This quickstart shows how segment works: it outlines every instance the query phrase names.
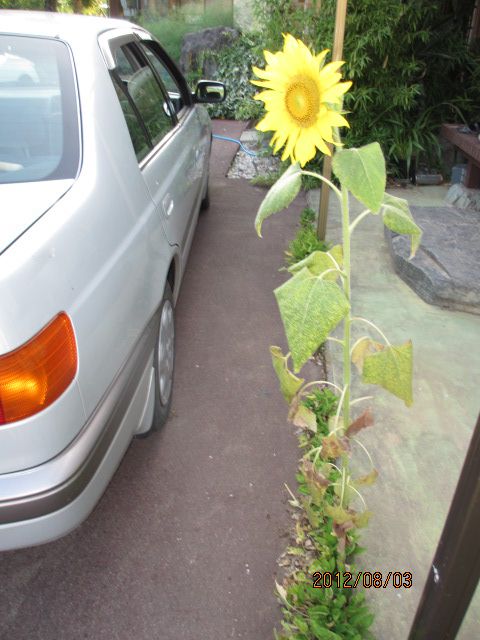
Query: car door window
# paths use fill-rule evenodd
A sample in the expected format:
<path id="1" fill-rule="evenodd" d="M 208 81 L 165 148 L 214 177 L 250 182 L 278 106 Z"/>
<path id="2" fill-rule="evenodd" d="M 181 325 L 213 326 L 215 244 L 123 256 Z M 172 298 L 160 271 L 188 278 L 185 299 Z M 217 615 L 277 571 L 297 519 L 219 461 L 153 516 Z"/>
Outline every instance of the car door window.
<path id="1" fill-rule="evenodd" d="M 154 50 L 156 43 L 150 42 L 140 42 L 139 45 L 150 63 L 157 73 L 168 93 L 175 114 L 179 115 L 186 106 L 186 98 L 184 88 L 181 87 L 179 82 L 168 68 L 158 52 Z"/>
<path id="2" fill-rule="evenodd" d="M 112 52 L 115 62 L 115 67 L 113 75 L 116 89 L 129 130 L 133 145 L 139 159 L 144 156 L 144 144 L 145 132 L 148 137 L 147 143 L 151 149 L 158 144 L 174 127 L 175 123 L 171 115 L 171 109 L 168 104 L 168 99 L 151 68 L 133 43 L 114 48 Z"/>
<path id="3" fill-rule="evenodd" d="M 125 89 L 117 76 L 112 76 L 115 88 L 130 135 L 136 155 L 138 161 L 140 161 L 147 155 L 151 148 L 144 125 L 141 120 L 137 115 Z"/>

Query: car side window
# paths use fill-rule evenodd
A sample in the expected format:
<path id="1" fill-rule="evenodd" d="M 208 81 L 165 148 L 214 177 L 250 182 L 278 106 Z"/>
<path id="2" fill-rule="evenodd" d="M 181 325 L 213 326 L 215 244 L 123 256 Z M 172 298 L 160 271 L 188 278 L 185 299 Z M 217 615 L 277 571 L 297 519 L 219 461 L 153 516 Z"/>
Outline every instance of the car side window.
<path id="1" fill-rule="evenodd" d="M 120 79 L 116 76 L 112 76 L 114 85 L 130 135 L 136 155 L 138 161 L 140 161 L 147 155 L 151 148 L 145 131 L 141 121 L 138 117 L 129 99 Z"/>
<path id="2" fill-rule="evenodd" d="M 115 67 L 113 75 L 115 85 L 138 160 L 145 156 L 144 147 L 144 141 L 146 137 L 148 146 L 153 149 L 175 126 L 168 100 L 152 70 L 133 43 L 117 47 L 112 52 L 115 62 Z"/>
<path id="3" fill-rule="evenodd" d="M 186 105 L 185 95 L 183 95 L 184 91 L 171 71 L 167 67 L 165 63 L 160 56 L 154 49 L 154 43 L 150 42 L 140 42 L 139 45 L 150 63 L 157 73 L 167 91 L 174 109 L 174 113 L 178 115 L 183 110 Z"/>

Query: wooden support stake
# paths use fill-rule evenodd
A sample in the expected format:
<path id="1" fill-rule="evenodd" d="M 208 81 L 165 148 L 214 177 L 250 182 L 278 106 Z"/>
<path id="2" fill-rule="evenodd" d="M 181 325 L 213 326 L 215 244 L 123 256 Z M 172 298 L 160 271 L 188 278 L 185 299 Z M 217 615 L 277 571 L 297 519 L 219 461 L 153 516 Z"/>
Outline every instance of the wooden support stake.
<path id="1" fill-rule="evenodd" d="M 332 61 L 342 60 L 347 6 L 347 0 L 337 0 L 335 28 L 334 43 L 332 57 Z M 323 183 L 321 190 L 318 216 L 317 227 L 317 237 L 321 240 L 325 240 L 328 214 L 329 194 L 329 188 Z M 330 181 L 331 177 L 332 156 L 325 156 L 323 164 L 323 176 Z M 334 145 L 328 144 L 331 154 Z"/>

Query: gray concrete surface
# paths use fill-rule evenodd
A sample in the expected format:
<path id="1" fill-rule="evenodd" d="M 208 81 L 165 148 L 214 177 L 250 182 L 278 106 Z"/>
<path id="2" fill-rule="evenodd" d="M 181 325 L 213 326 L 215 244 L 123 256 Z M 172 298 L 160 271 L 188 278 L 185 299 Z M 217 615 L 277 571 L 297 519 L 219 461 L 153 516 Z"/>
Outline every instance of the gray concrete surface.
<path id="1" fill-rule="evenodd" d="M 0 637 L 5 640 L 225 640 L 232 638 L 263 640 L 272 637 L 272 628 L 279 618 L 279 610 L 273 594 L 276 560 L 285 547 L 284 535 L 290 524 L 283 482 L 293 485 L 298 449 L 269 359 L 269 344 L 284 344 L 283 332 L 272 291 L 281 281 L 282 251 L 293 234 L 301 202 L 271 223 L 265 223 L 264 240 L 257 239 L 252 221 L 264 193 L 243 181 L 224 178 L 237 147 L 232 144 L 215 141 L 211 173 L 211 208 L 200 220 L 177 308 L 177 352 L 173 415 L 162 432 L 148 439 L 133 442 L 104 497 L 87 521 L 68 537 L 44 546 L 0 555 Z M 236 123 L 221 123 L 215 130 L 236 137 L 244 126 Z"/>
<path id="2" fill-rule="evenodd" d="M 409 409 L 398 399 L 372 385 L 362 385 L 355 376 L 353 396 L 372 394 L 375 426 L 360 433 L 362 442 L 368 447 L 379 473 L 377 484 L 362 491 L 369 507 L 375 514 L 363 536 L 366 552 L 360 558 L 360 568 L 366 571 L 410 571 L 413 575 L 413 588 L 397 590 L 391 588 L 367 591 L 366 595 L 376 615 L 374 630 L 378 640 L 406 640 L 443 526 L 480 407 L 479 383 L 480 379 L 480 317 L 470 314 L 442 309 L 425 303 L 395 273 L 380 218 L 369 215 L 355 230 L 352 240 L 352 295 L 353 313 L 377 323 L 393 344 L 400 344 L 412 337 L 414 350 L 414 405 Z M 414 206 L 444 206 L 445 186 L 388 189 L 394 195 L 405 198 Z M 476 640 L 480 621 L 480 593 L 478 593 L 459 634 L 459 640 Z M 327 237 L 333 243 L 342 237 L 338 202 L 332 197 L 330 201 Z M 338 346 L 329 348 L 331 376 L 338 384 L 340 379 Z M 352 199 L 352 217 L 365 208 Z M 370 331 L 359 325 L 354 330 L 354 339 Z M 318 194 L 309 194 L 309 204 L 317 207 Z M 363 459 L 360 450 L 357 459 Z"/>

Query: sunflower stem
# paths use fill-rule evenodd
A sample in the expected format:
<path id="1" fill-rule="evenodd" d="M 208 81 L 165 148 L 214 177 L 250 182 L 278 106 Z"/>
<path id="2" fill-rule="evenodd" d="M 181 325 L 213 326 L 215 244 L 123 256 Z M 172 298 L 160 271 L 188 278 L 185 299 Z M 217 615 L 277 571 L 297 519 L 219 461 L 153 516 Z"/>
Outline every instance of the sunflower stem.
<path id="1" fill-rule="evenodd" d="M 337 196 L 341 205 L 342 202 L 342 195 L 339 189 L 329 180 L 322 175 L 311 171 L 302 170 L 301 173 L 303 175 L 307 175 L 315 178 L 323 182 L 328 185 Z"/>
<path id="2" fill-rule="evenodd" d="M 344 321 L 343 352 L 343 392 L 340 402 L 342 408 L 344 428 L 346 432 L 350 423 L 350 403 L 351 369 L 350 347 L 351 337 L 350 333 L 351 321 L 351 283 L 350 240 L 351 235 L 350 230 L 350 223 L 348 189 L 342 185 L 341 192 L 342 229 L 343 243 L 343 262 L 344 278 L 342 278 L 344 293 L 349 305 L 348 311 Z M 340 499 L 340 506 L 343 507 L 347 481 L 349 474 L 349 461 L 348 454 L 344 453 L 341 457 L 342 467 L 342 487 Z"/>
<path id="3" fill-rule="evenodd" d="M 343 354 L 343 388 L 346 389 L 343 399 L 343 414 L 345 429 L 347 429 L 350 423 L 350 397 L 351 375 L 350 344 L 351 337 L 350 330 L 352 317 L 351 312 L 351 287 L 350 283 L 351 277 L 350 248 L 350 226 L 349 211 L 348 190 L 342 184 L 342 221 L 343 243 L 343 269 L 344 273 L 343 284 L 343 288 L 345 296 L 349 304 L 349 309 L 344 321 Z"/>

